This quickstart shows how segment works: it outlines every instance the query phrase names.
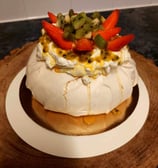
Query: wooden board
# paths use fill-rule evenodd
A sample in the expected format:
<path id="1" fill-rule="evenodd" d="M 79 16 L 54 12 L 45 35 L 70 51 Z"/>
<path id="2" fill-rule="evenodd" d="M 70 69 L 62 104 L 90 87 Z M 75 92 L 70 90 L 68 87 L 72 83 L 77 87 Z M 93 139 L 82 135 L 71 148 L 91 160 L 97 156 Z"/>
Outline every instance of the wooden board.
<path id="1" fill-rule="evenodd" d="M 6 116 L 5 107 L 5 99 L 8 88 L 12 80 L 21 69 L 25 66 L 32 51 L 36 44 L 36 42 L 32 42 L 23 46 L 22 48 L 11 51 L 10 55 L 5 57 L 3 60 L 0 60 L 0 167 L 21 167 L 30 167 L 28 168 L 36 167 L 41 168 L 45 167 L 50 168 L 58 167 L 67 168 L 94 168 L 92 167 L 101 168 L 112 168 L 116 167 L 121 168 L 158 168 L 158 108 L 157 104 L 158 100 L 158 67 L 155 66 L 151 60 L 148 60 L 143 56 L 139 54 L 134 51 L 131 51 L 132 56 L 136 62 L 138 71 L 140 75 L 148 89 L 150 100 L 150 108 L 149 115 L 145 124 L 139 133 L 130 141 L 126 144 L 120 148 L 110 153 L 95 157 L 80 159 L 70 159 L 57 157 L 46 154 L 39 151 L 31 147 L 19 138 L 10 126 Z M 117 142 L 117 139 L 113 140 Z"/>

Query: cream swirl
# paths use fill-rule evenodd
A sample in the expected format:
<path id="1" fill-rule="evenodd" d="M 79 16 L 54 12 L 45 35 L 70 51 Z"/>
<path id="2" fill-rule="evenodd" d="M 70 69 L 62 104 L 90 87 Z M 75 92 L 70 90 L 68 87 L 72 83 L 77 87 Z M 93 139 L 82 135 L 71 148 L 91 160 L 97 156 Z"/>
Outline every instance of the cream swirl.
<path id="1" fill-rule="evenodd" d="M 53 69 L 54 69 L 58 72 L 62 72 L 67 73 L 75 77 L 84 77 L 83 81 L 87 81 L 83 83 L 86 84 L 90 82 L 89 76 L 90 77 L 95 78 L 99 75 L 104 75 L 104 76 L 108 74 L 119 66 L 126 62 L 130 60 L 130 54 L 128 50 L 127 46 L 123 47 L 120 51 L 116 52 L 102 50 L 96 47 L 90 52 L 84 53 L 76 53 L 73 51 L 62 50 L 62 49 L 57 47 L 49 38 L 46 34 L 42 34 L 44 35 L 40 38 L 40 41 L 37 46 L 37 56 L 38 60 L 45 61 L 46 64 L 48 68 Z"/>

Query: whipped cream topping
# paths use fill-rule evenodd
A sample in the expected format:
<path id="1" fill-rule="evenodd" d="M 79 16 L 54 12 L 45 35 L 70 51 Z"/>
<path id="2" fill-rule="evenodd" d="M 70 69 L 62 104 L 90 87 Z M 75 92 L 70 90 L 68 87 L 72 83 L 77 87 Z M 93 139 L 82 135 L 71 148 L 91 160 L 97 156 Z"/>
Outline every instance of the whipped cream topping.
<path id="1" fill-rule="evenodd" d="M 49 69 L 53 69 L 57 72 L 62 72 L 67 73 L 75 77 L 82 77 L 82 80 L 84 84 L 86 84 L 90 83 L 91 79 L 87 79 L 90 77 L 95 78 L 99 75 L 106 75 L 108 74 L 119 66 L 126 62 L 130 60 L 130 54 L 129 54 L 127 46 L 123 47 L 120 51 L 116 52 L 102 50 L 96 47 L 90 52 L 82 53 L 75 53 L 74 51 L 70 50 L 61 50 L 63 49 L 57 47 L 53 42 L 47 35 L 43 29 L 42 31 L 42 35 L 37 46 L 37 59 L 41 61 L 45 61 L 46 65 Z"/>

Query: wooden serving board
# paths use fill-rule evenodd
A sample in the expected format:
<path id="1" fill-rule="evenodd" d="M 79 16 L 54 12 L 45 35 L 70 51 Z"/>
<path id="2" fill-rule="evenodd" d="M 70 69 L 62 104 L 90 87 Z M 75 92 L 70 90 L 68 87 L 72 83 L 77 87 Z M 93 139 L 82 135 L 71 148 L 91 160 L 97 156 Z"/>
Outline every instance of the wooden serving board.
<path id="1" fill-rule="evenodd" d="M 5 168 L 15 167 L 18 168 L 27 167 L 31 168 L 36 167 L 40 168 L 47 167 L 56 168 L 60 167 L 67 168 L 113 168 L 117 167 L 118 168 L 158 168 L 158 104 L 157 106 L 158 98 L 158 67 L 156 67 L 152 61 L 147 59 L 143 56 L 139 54 L 134 51 L 131 51 L 132 56 L 136 62 L 138 71 L 146 86 L 148 90 L 150 99 L 150 109 L 149 114 L 147 120 L 145 124 L 141 130 L 133 139 L 123 146 L 116 150 L 106 154 L 100 156 L 88 158 L 80 159 L 72 159 L 62 158 L 46 154 L 39 151 L 31 147 L 19 138 L 13 130 L 10 125 L 8 121 L 6 116 L 5 105 L 5 99 L 8 88 L 11 82 L 18 72 L 25 66 L 32 51 L 36 44 L 36 42 L 32 42 L 23 46 L 22 48 L 11 51 L 10 55 L 6 56 L 3 60 L 0 60 L 0 167 Z M 115 138 L 114 141 L 118 141 Z"/>

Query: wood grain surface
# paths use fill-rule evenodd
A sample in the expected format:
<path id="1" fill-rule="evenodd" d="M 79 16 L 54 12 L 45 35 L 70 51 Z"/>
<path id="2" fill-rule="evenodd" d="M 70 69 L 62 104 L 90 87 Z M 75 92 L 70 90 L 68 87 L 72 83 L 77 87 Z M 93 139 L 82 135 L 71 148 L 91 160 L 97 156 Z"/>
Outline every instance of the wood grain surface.
<path id="1" fill-rule="evenodd" d="M 5 57 L 3 60 L 0 60 L 0 168 L 12 167 L 17 168 L 31 168 L 35 167 L 42 168 L 95 168 L 147 168 L 158 168 L 158 104 L 157 106 L 158 98 L 158 67 L 155 66 L 151 60 L 148 60 L 143 56 L 139 54 L 134 51 L 131 51 L 132 56 L 136 62 L 138 71 L 140 75 L 148 89 L 150 100 L 150 109 L 148 117 L 146 122 L 141 130 L 133 139 L 123 146 L 118 149 L 114 151 L 100 156 L 88 158 L 78 159 L 70 159 L 58 157 L 46 154 L 39 151 L 31 147 L 18 137 L 11 127 L 8 121 L 6 116 L 5 105 L 5 99 L 8 87 L 13 79 L 16 75 L 26 64 L 31 53 L 33 49 L 37 42 L 32 42 L 23 46 L 22 48 L 11 51 L 10 55 Z M 114 141 L 118 141 L 115 138 Z M 16 110 L 15 113 L 16 116 Z"/>

